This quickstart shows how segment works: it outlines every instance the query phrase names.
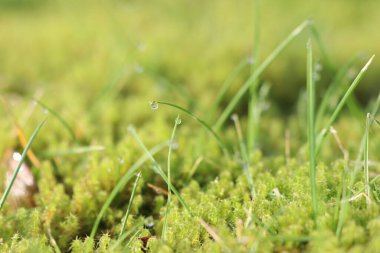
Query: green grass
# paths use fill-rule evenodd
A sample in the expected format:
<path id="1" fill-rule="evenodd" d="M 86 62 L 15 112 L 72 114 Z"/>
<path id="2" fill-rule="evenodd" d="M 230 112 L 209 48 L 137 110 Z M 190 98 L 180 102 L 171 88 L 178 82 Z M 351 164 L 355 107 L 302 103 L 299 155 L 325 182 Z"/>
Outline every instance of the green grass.
<path id="1" fill-rule="evenodd" d="M 71 1 L 58 3 L 30 0 L 31 4 L 0 3 L 1 20 L 0 39 L 0 89 L 2 104 L 0 108 L 0 188 L 3 194 L 0 204 L 0 252 L 7 252 L 238 252 L 380 252 L 380 160 L 380 138 L 378 132 L 380 97 L 378 85 L 377 62 L 373 55 L 365 64 L 360 49 L 378 54 L 378 34 L 371 28 L 380 21 L 376 12 L 380 5 L 375 1 L 367 3 L 340 1 L 320 2 L 244 0 L 238 3 L 212 0 L 199 4 L 161 0 L 148 4 L 139 1 L 90 3 L 86 1 Z M 28 204 L 11 205 L 9 196 L 21 189 L 32 195 Z M 36 189 L 26 188 L 20 164 L 25 163 L 31 170 Z M 14 164 L 9 155 L 23 150 L 21 162 Z M 41 119 L 47 113 L 53 117 L 42 131 Z M 35 102 L 42 110 L 30 103 L 30 98 L 42 98 Z M 17 168 L 13 175 L 9 175 L 10 166 Z M 22 136 L 31 136 L 28 142 Z"/>
<path id="2" fill-rule="evenodd" d="M 2 209 L 12 188 L 19 173 L 22 165 L 26 159 L 27 153 L 42 127 L 45 123 L 47 119 L 44 119 L 36 128 L 30 138 L 19 160 L 16 168 L 13 173 L 13 174 L 9 183 L 6 187 L 4 192 L 0 200 L 0 210 Z"/>
<path id="3" fill-rule="evenodd" d="M 307 124 L 309 155 L 310 176 L 311 194 L 312 206 L 313 216 L 315 220 L 317 220 L 318 212 L 318 198 L 317 187 L 316 154 L 316 142 L 315 119 L 315 104 L 316 90 L 313 72 L 314 72 L 313 55 L 312 41 L 309 39 L 307 43 L 307 91 L 308 101 L 307 105 L 308 111 L 308 124 Z"/>

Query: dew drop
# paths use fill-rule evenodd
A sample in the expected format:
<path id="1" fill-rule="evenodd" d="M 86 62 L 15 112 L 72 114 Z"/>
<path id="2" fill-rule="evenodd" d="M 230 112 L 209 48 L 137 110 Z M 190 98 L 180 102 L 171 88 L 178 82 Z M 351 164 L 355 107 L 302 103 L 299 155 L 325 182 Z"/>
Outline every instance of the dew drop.
<path id="1" fill-rule="evenodd" d="M 16 152 L 15 151 L 12 155 L 13 160 L 17 161 L 18 163 L 20 161 L 22 156 L 21 155 L 20 153 Z"/>
<path id="2" fill-rule="evenodd" d="M 150 101 L 149 103 L 151 107 L 152 110 L 156 110 L 160 107 L 159 106 L 157 101 Z"/>
<path id="3" fill-rule="evenodd" d="M 176 126 L 177 125 L 180 125 L 182 122 L 181 118 L 177 117 L 175 121 Z"/>
<path id="4" fill-rule="evenodd" d="M 46 114 L 48 114 L 49 113 L 48 109 L 43 109 L 43 113 Z"/>
<path id="5" fill-rule="evenodd" d="M 124 164 L 125 162 L 125 160 L 121 157 L 119 157 L 118 160 L 119 164 Z"/>
<path id="6" fill-rule="evenodd" d="M 142 66 L 138 65 L 136 66 L 135 67 L 135 72 L 139 74 L 143 73 L 144 72 L 144 68 Z"/>
<path id="7" fill-rule="evenodd" d="M 171 148 L 175 150 L 178 149 L 179 145 L 177 142 L 171 142 L 170 145 Z"/>
<path id="8" fill-rule="evenodd" d="M 251 65 L 255 63 L 255 61 L 252 57 L 248 57 L 246 61 L 248 65 Z"/>

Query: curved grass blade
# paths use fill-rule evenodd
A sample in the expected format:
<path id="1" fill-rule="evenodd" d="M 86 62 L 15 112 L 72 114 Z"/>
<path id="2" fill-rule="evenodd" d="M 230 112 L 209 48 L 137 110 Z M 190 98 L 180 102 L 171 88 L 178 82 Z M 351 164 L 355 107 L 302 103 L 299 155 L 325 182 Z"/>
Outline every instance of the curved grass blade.
<path id="1" fill-rule="evenodd" d="M 130 198 L 127 209 L 126 213 L 123 219 L 122 227 L 119 235 L 119 239 L 121 238 L 125 230 L 126 224 L 127 224 L 127 220 L 129 216 L 130 210 L 134 199 L 135 193 L 139 180 L 141 177 L 141 172 L 139 172 L 136 177 L 136 179 L 134 183 Z"/>
<path id="2" fill-rule="evenodd" d="M 170 186 L 171 184 L 171 158 L 172 146 L 174 139 L 176 131 L 178 125 L 181 124 L 181 120 L 178 115 L 177 117 L 172 131 L 168 153 L 167 169 L 168 185 L 168 194 L 167 205 L 165 211 L 164 224 L 162 232 L 162 236 L 161 236 L 163 240 L 166 240 L 166 236 L 168 219 L 168 215 L 170 207 L 171 199 L 171 192 L 169 184 Z"/>
<path id="3" fill-rule="evenodd" d="M 223 81 L 222 87 L 219 91 L 217 96 L 216 97 L 214 102 L 211 107 L 212 108 L 212 112 L 214 113 L 226 94 L 228 90 L 236 79 L 237 77 L 248 64 L 248 61 L 245 59 L 242 61 L 237 65 L 235 67 L 232 71 L 228 76 L 224 82 Z"/>
<path id="4" fill-rule="evenodd" d="M 152 161 L 153 165 L 153 170 L 160 175 L 170 188 L 171 191 L 175 194 L 179 201 L 188 213 L 192 216 L 194 216 L 193 215 L 190 209 L 175 187 L 170 183 L 167 176 L 163 171 L 161 167 L 154 158 L 151 153 L 145 146 L 138 135 L 137 135 L 136 131 L 134 127 L 130 126 L 128 130 L 143 150 L 146 156 Z"/>
<path id="5" fill-rule="evenodd" d="M 332 81 L 329 85 L 328 88 L 324 94 L 317 111 L 316 122 L 316 126 L 320 126 L 323 117 L 326 113 L 328 108 L 328 105 L 331 100 L 331 98 L 334 94 L 339 88 L 339 87 L 342 83 L 343 79 L 347 74 L 349 70 L 355 63 L 359 58 L 359 56 L 355 56 L 347 63 L 338 70 Z"/>
<path id="6" fill-rule="evenodd" d="M 316 154 L 318 154 L 322 143 L 327 134 L 328 131 L 337 118 L 348 98 L 352 93 L 355 89 L 363 77 L 368 68 L 372 62 L 372 61 L 375 56 L 374 54 L 368 61 L 358 74 L 350 86 L 347 90 L 334 111 L 324 129 L 322 129 L 322 130 L 318 136 L 317 140 L 316 149 Z"/>
<path id="7" fill-rule="evenodd" d="M 70 126 L 66 120 L 57 112 L 49 107 L 45 104 L 41 102 L 41 101 L 37 99 L 33 99 L 33 101 L 37 104 L 43 108 L 41 109 L 43 109 L 47 111 L 56 118 L 58 119 L 58 120 L 65 128 L 69 133 L 74 141 L 75 140 L 76 140 L 75 132 L 74 131 Z"/>
<path id="8" fill-rule="evenodd" d="M 46 117 L 37 127 L 34 131 L 25 148 L 23 152 L 20 160 L 16 168 L 9 184 L 6 188 L 4 192 L 0 201 L 0 211 L 3 206 L 9 194 L 17 176 L 24 161 L 26 157 L 27 153 L 35 139 L 40 130 L 45 123 L 47 119 Z"/>
<path id="9" fill-rule="evenodd" d="M 262 73 L 278 56 L 290 43 L 292 41 L 307 27 L 310 25 L 310 21 L 306 20 L 294 29 L 272 52 L 254 72 L 242 86 L 232 99 L 219 118 L 213 127 L 214 131 L 218 131 L 236 106 L 239 101 L 246 92 L 253 84 L 259 84 L 255 81 Z M 255 90 L 255 87 L 251 88 Z"/>
<path id="10" fill-rule="evenodd" d="M 133 176 L 145 162 L 149 160 L 151 156 L 155 154 L 161 150 L 166 146 L 169 144 L 166 142 L 156 146 L 150 150 L 150 156 L 146 155 L 144 155 L 132 165 L 129 169 L 118 182 L 115 186 L 105 202 L 102 207 L 93 225 L 90 236 L 93 239 L 96 233 L 101 220 L 107 210 L 116 196 L 125 186 Z"/>
<path id="11" fill-rule="evenodd" d="M 155 104 L 161 104 L 170 106 L 180 110 L 184 112 L 188 115 L 194 119 L 203 127 L 209 132 L 210 132 L 226 156 L 230 157 L 230 155 L 227 148 L 222 140 L 212 128 L 204 121 L 193 114 L 193 113 L 186 109 L 182 107 L 175 104 L 169 102 L 159 101 L 153 101 L 150 103 Z"/>

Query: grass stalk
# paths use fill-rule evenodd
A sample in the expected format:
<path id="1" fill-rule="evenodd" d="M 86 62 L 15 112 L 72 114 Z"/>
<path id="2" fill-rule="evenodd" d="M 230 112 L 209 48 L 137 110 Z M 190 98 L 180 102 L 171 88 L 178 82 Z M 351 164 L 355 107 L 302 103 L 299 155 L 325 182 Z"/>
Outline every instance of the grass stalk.
<path id="1" fill-rule="evenodd" d="M 256 194 L 254 186 L 253 178 L 251 174 L 250 167 L 250 161 L 246 146 L 243 137 L 241 127 L 239 121 L 238 115 L 234 114 L 231 118 L 234 122 L 238 138 L 240 150 L 243 160 L 243 169 L 246 175 L 251 197 L 252 200 L 256 198 Z"/>
<path id="2" fill-rule="evenodd" d="M 358 74 L 339 102 L 330 118 L 329 119 L 327 124 L 326 124 L 324 129 L 322 129 L 318 136 L 317 141 L 316 148 L 317 152 L 316 153 L 318 154 L 324 139 L 328 133 L 328 129 L 330 128 L 337 118 L 342 109 L 346 102 L 349 97 L 355 89 L 363 77 L 375 56 L 374 54 L 368 61 Z"/>
<path id="3" fill-rule="evenodd" d="M 176 131 L 178 125 L 181 124 L 181 119 L 177 116 L 172 132 L 170 143 L 168 151 L 167 167 L 168 187 L 168 193 L 167 204 L 165 209 L 164 226 L 163 224 L 162 236 L 161 236 L 163 240 L 166 240 L 166 236 L 168 223 L 168 214 L 170 209 L 171 197 L 171 191 L 169 185 L 171 185 L 171 156 L 172 148 Z"/>
<path id="4" fill-rule="evenodd" d="M 57 119 L 65 128 L 69 133 L 74 141 L 76 138 L 75 133 L 73 129 L 68 123 L 60 114 L 37 99 L 33 99 L 33 102 L 41 107 L 41 108 L 49 113 Z"/>
<path id="5" fill-rule="evenodd" d="M 142 221 L 140 221 L 127 231 L 120 236 L 114 244 L 110 247 L 110 251 L 113 252 L 124 240 L 134 232 L 137 230 L 138 231 L 139 231 L 138 228 L 142 226 L 145 223 Z"/>
<path id="6" fill-rule="evenodd" d="M 178 109 L 183 112 L 190 116 L 190 117 L 194 119 L 212 135 L 216 141 L 223 152 L 227 157 L 230 157 L 229 151 L 223 141 L 218 135 L 206 122 L 195 115 L 190 111 L 178 105 L 169 102 L 161 101 L 153 101 L 151 102 L 152 108 L 153 108 L 157 109 L 159 104 L 165 105 Z M 157 108 L 153 106 L 156 104 Z"/>
<path id="7" fill-rule="evenodd" d="M 100 222 L 108 208 L 109 208 L 113 200 L 116 198 L 117 194 L 123 190 L 125 186 L 133 176 L 140 168 L 145 162 L 149 160 L 151 156 L 157 153 L 169 144 L 166 142 L 156 146 L 149 151 L 149 156 L 145 154 L 138 159 L 129 169 L 122 177 L 115 186 L 103 205 L 98 215 L 97 216 L 92 228 L 90 236 L 93 239 L 96 233 L 99 226 Z"/>
<path id="8" fill-rule="evenodd" d="M 254 84 L 259 84 L 255 81 L 263 72 L 280 54 L 303 30 L 309 26 L 310 22 L 308 19 L 298 26 L 281 42 L 263 62 L 264 63 L 260 64 L 247 80 L 246 80 L 242 86 L 235 95 L 222 113 L 217 121 L 213 127 L 214 131 L 219 131 L 221 127 L 227 119 L 240 100 L 247 91 L 249 89 L 256 89 L 256 87 L 250 87 Z"/>
<path id="9" fill-rule="evenodd" d="M 325 116 L 332 98 L 336 93 L 340 86 L 342 86 L 343 79 L 344 79 L 348 72 L 353 66 L 355 62 L 359 59 L 359 56 L 356 56 L 351 59 L 344 65 L 340 68 L 333 78 L 333 79 L 329 85 L 328 88 L 324 94 L 317 111 L 316 120 L 316 126 L 320 128 L 322 121 L 323 117 Z"/>
<path id="10" fill-rule="evenodd" d="M 365 136 L 364 155 L 363 160 L 364 158 L 364 169 L 365 189 L 365 193 L 367 196 L 367 203 L 369 206 L 370 202 L 370 192 L 369 173 L 368 165 L 369 149 L 369 131 L 371 122 L 370 121 L 371 117 L 370 113 L 367 113 L 366 120 Z"/>
<path id="11" fill-rule="evenodd" d="M 167 176 L 163 171 L 161 167 L 154 158 L 151 153 L 146 147 L 136 132 L 135 128 L 131 126 L 127 129 L 133 137 L 140 146 L 144 152 L 145 154 L 153 164 L 153 170 L 158 174 L 159 174 L 169 187 L 170 189 L 178 199 L 179 201 L 187 212 L 192 216 L 194 216 L 193 215 L 190 209 L 175 187 L 169 181 Z"/>
<path id="12" fill-rule="evenodd" d="M 259 78 L 256 78 L 250 87 L 250 98 L 248 106 L 248 138 L 247 142 L 248 150 L 251 151 L 254 147 L 256 141 L 258 130 L 259 115 L 257 107 L 258 100 L 257 93 L 257 88 L 259 84 Z M 260 46 L 260 0 L 254 0 L 254 31 L 253 48 L 253 52 L 252 57 L 253 61 L 251 67 L 251 72 L 254 73 L 257 66 L 259 60 Z"/>
<path id="13" fill-rule="evenodd" d="M 245 59 L 244 59 L 237 65 L 235 67 L 225 80 L 223 84 L 222 83 L 222 87 L 219 91 L 218 94 L 215 99 L 211 107 L 212 109 L 212 115 L 216 112 L 217 108 L 220 104 L 225 96 L 228 90 L 236 79 L 237 77 L 247 65 L 248 63 L 249 62 Z"/>
<path id="14" fill-rule="evenodd" d="M 316 178 L 316 150 L 315 143 L 316 145 L 315 126 L 315 95 L 316 91 L 315 87 L 315 83 L 313 79 L 313 56 L 311 39 L 309 39 L 307 43 L 307 86 L 308 106 L 307 104 L 308 112 L 308 132 L 309 154 L 310 178 L 311 188 L 312 210 L 314 219 L 317 219 L 318 209 L 317 189 Z"/>
<path id="15" fill-rule="evenodd" d="M 7 185 L 5 190 L 0 200 L 0 210 L 1 210 L 10 192 L 18 174 L 25 159 L 26 159 L 27 153 L 35 139 L 40 130 L 45 123 L 47 119 L 45 118 L 37 127 L 34 131 L 27 144 L 23 152 L 16 168 L 13 174 L 10 182 L 9 185 Z"/>
<path id="16" fill-rule="evenodd" d="M 130 212 L 134 198 L 136 189 L 139 181 L 141 177 L 141 172 L 139 172 L 136 177 L 136 179 L 133 186 L 131 194 L 128 205 L 126 213 L 123 219 L 123 221 L 121 229 L 119 235 L 119 239 L 121 238 L 125 230 L 127 222 Z"/>

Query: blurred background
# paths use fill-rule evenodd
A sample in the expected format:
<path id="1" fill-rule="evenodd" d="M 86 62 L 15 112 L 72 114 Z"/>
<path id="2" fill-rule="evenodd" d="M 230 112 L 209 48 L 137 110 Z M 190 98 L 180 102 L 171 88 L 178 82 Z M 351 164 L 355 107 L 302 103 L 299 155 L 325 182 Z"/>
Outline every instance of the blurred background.
<path id="1" fill-rule="evenodd" d="M 224 81 L 235 66 L 252 55 L 254 32 L 254 2 L 249 0 L 230 1 L 226 0 L 186 1 L 157 0 L 152 1 L 90 1 L 0 0 L 0 93 L 36 96 L 54 106 L 69 106 L 68 101 L 89 109 L 105 94 L 114 93 L 113 97 L 123 99 L 128 98 L 129 104 L 136 108 L 156 98 L 178 102 L 187 107 L 194 106 L 194 100 L 197 108 L 207 108 Z M 328 56 L 328 61 L 321 57 L 319 46 L 314 43 L 316 61 L 320 64 L 322 78 L 318 83 L 318 90 L 321 97 L 337 69 L 356 57 L 346 79 L 352 79 L 372 54 L 380 55 L 380 34 L 378 30 L 380 23 L 380 0 L 339 0 L 329 1 L 269 0 L 261 1 L 260 48 L 259 61 L 264 59 L 295 27 L 307 18 L 313 18 Z M 308 35 L 307 31 L 294 41 L 264 73 L 262 79 L 273 85 L 269 95 L 274 103 L 290 112 L 305 86 L 305 46 Z M 365 104 L 379 92 L 380 60 L 376 59 L 357 90 L 356 95 L 360 103 Z M 250 74 L 249 66 L 240 75 L 229 92 L 229 99 Z"/>

